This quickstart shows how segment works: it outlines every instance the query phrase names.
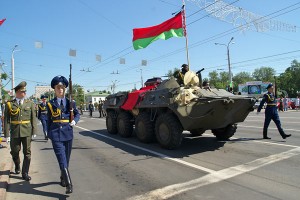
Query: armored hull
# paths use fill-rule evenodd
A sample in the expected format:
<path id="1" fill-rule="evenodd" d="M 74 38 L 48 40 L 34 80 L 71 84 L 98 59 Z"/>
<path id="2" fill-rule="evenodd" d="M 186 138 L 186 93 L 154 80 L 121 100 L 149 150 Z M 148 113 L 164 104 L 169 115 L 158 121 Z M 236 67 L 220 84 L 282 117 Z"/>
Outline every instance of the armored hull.
<path id="1" fill-rule="evenodd" d="M 128 137 L 132 135 L 134 125 L 135 127 L 135 132 L 139 140 L 143 142 L 151 142 L 156 138 L 163 148 L 172 149 L 179 147 L 181 143 L 183 130 L 189 130 L 193 136 L 199 136 L 207 130 L 211 130 L 214 135 L 219 139 L 228 139 L 233 136 L 237 128 L 237 123 L 244 121 L 247 116 L 252 110 L 256 100 L 250 97 L 239 95 L 234 95 L 224 90 L 214 89 L 209 88 L 205 89 L 192 85 L 180 87 L 174 78 L 160 82 L 158 81 L 151 85 L 146 85 L 146 87 L 132 93 L 119 93 L 108 96 L 104 108 L 108 114 L 106 123 L 108 131 L 113 134 L 119 133 L 122 137 Z"/>

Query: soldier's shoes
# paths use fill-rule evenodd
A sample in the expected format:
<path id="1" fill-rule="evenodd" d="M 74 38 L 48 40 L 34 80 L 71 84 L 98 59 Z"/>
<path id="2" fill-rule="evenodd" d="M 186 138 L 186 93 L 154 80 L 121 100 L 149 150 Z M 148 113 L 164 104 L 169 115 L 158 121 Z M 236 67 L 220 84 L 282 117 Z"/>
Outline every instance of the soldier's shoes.
<path id="1" fill-rule="evenodd" d="M 264 136 L 263 139 L 272 139 L 270 137 L 266 136 Z"/>
<path id="2" fill-rule="evenodd" d="M 286 138 L 291 136 L 291 134 L 286 134 L 282 136 L 283 139 L 287 139 Z"/>
<path id="3" fill-rule="evenodd" d="M 30 181 L 31 179 L 31 177 L 26 173 L 22 174 L 22 176 L 23 180 Z"/>
<path id="4" fill-rule="evenodd" d="M 66 183 L 62 176 L 60 178 L 60 184 L 62 187 L 66 187 Z"/>
<path id="5" fill-rule="evenodd" d="M 69 194 L 73 192 L 73 187 L 70 183 L 70 185 L 67 185 L 66 188 L 66 194 Z"/>
<path id="6" fill-rule="evenodd" d="M 15 168 L 15 174 L 20 174 L 20 165 L 16 165 Z"/>

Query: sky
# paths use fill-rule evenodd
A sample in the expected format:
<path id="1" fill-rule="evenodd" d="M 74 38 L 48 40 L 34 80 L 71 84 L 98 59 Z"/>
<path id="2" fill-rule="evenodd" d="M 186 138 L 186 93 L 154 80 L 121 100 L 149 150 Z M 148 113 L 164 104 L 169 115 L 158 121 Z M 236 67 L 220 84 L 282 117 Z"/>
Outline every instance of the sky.
<path id="1" fill-rule="evenodd" d="M 108 1 L 96 0 L 2 0 L 0 7 L 0 19 L 7 18 L 0 28 L 0 61 L 4 62 L 2 70 L 11 77 L 11 58 L 14 45 L 19 45 L 14 53 L 15 69 L 15 85 L 24 80 L 27 81 L 27 96 L 34 95 L 36 85 L 50 85 L 52 78 L 58 75 L 69 77 L 69 67 L 72 63 L 72 73 L 73 83 L 83 86 L 85 91 L 111 90 L 111 85 L 116 84 L 115 92 L 141 87 L 141 81 L 145 82 L 149 78 L 163 76 L 175 68 L 180 68 L 182 64 L 187 62 L 185 38 L 172 38 L 168 40 L 159 40 L 151 44 L 147 48 L 134 51 L 132 44 L 132 29 L 157 25 L 172 17 L 172 13 L 179 11 L 183 0 L 112 0 Z M 277 0 L 252 1 L 244 0 L 223 0 L 223 2 L 250 12 L 255 16 L 266 16 L 265 22 L 274 21 L 296 26 L 295 31 L 280 30 L 276 27 L 272 30 L 257 31 L 251 22 L 249 29 L 236 28 L 229 17 L 224 21 L 209 14 L 203 7 L 204 3 L 211 4 L 215 0 L 185 0 L 186 18 L 190 69 L 194 71 L 205 68 L 202 74 L 203 77 L 208 77 L 208 73 L 215 70 L 222 71 L 228 71 L 226 46 L 214 43 L 227 44 L 233 36 L 233 43 L 229 45 L 231 66 L 233 75 L 243 71 L 252 73 L 254 69 L 264 66 L 274 67 L 277 74 L 284 72 L 294 58 L 300 60 L 300 19 L 300 1 L 292 0 L 281 1 Z M 12 88 L 10 79 L 1 82 L 7 91 Z M 76 49 L 76 57 L 69 56 L 69 49 Z M 35 41 L 43 44 L 42 48 L 35 48 Z M 101 55 L 101 63 L 95 59 L 96 55 Z M 120 64 L 120 58 L 125 58 L 125 64 Z M 142 66 L 142 60 L 147 60 L 147 66 Z M 223 16 L 219 8 L 215 14 Z"/>

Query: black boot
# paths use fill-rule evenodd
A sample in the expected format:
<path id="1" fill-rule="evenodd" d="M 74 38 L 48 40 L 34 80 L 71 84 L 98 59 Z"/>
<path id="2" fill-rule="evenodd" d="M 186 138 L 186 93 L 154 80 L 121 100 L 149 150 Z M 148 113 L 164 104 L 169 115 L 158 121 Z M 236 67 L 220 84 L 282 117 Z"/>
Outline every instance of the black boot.
<path id="1" fill-rule="evenodd" d="M 15 162 L 15 174 L 20 174 L 20 170 L 21 172 L 20 168 L 20 164 L 18 163 L 17 165 Z"/>
<path id="2" fill-rule="evenodd" d="M 22 178 L 27 181 L 30 181 L 31 179 L 32 178 L 28 175 L 30 163 L 30 159 L 29 159 L 26 157 L 25 157 L 23 162 L 22 171 Z"/>
<path id="3" fill-rule="evenodd" d="M 267 132 L 264 132 L 263 135 L 263 139 L 271 139 L 271 138 L 267 136 Z"/>
<path id="4" fill-rule="evenodd" d="M 283 139 L 287 139 L 286 138 L 291 136 L 291 134 L 283 134 L 282 137 Z"/>
<path id="5" fill-rule="evenodd" d="M 64 179 L 66 183 L 66 194 L 69 194 L 73 192 L 73 188 L 72 183 L 69 172 L 67 168 L 65 168 L 62 170 Z"/>
<path id="6" fill-rule="evenodd" d="M 20 167 L 20 159 L 18 156 L 17 158 L 13 158 L 13 159 L 15 166 L 15 174 L 20 174 L 20 170 L 21 172 Z"/>
<path id="7" fill-rule="evenodd" d="M 64 177 L 63 172 L 61 169 L 60 183 L 60 184 L 62 187 L 66 187 L 66 183 Z"/>

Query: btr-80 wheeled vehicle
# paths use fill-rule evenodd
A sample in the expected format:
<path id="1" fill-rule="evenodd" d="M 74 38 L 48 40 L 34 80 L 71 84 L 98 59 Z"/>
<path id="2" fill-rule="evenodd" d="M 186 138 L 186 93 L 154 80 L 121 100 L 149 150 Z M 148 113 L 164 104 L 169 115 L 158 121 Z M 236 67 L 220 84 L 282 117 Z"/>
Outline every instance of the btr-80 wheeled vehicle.
<path id="1" fill-rule="evenodd" d="M 252 110 L 256 100 L 250 97 L 239 95 L 235 95 L 222 89 L 205 88 L 200 86 L 198 77 L 193 71 L 188 71 L 184 77 L 184 86 L 180 86 L 174 78 L 163 80 L 160 78 L 153 78 L 146 81 L 145 86 L 139 90 L 131 92 L 120 92 L 108 96 L 103 107 L 107 111 L 106 123 L 107 131 L 112 134 L 118 134 L 124 137 L 130 137 L 133 133 L 135 127 L 135 135 L 141 142 L 148 143 L 154 141 L 155 137 L 163 148 L 172 149 L 179 147 L 182 141 L 182 134 L 184 130 L 188 131 L 194 136 L 200 136 L 207 130 L 211 130 L 218 140 L 226 140 L 233 136 L 236 131 L 238 122 L 243 122 L 247 116 Z"/>

